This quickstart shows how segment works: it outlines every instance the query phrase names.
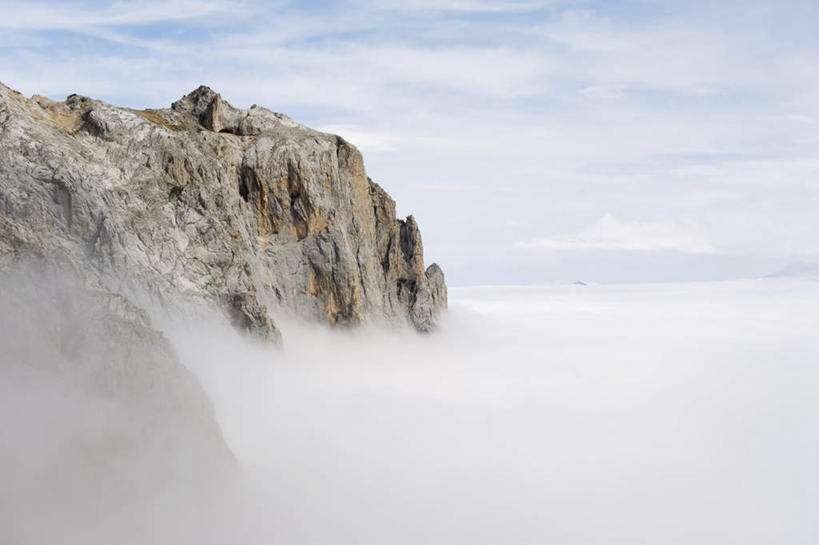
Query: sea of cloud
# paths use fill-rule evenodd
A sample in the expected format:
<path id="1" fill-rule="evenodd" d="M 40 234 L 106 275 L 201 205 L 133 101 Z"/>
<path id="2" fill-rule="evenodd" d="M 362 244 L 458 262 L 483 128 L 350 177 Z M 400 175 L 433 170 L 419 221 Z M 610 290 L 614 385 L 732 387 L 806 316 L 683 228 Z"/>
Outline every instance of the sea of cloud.
<path id="1" fill-rule="evenodd" d="M 262 348 L 216 322 L 164 319 L 157 321 L 187 367 L 193 371 L 213 401 L 217 419 L 238 469 L 230 484 L 144 479 L 154 461 L 123 453 L 121 445 L 95 451 L 79 465 L 35 462 L 40 458 L 61 460 L 61 451 L 81 440 L 73 430 L 100 435 L 96 421 L 112 427 L 119 421 L 102 410 L 99 399 L 55 401 L 50 394 L 61 389 L 46 384 L 25 392 L 3 372 L 4 444 L 0 446 L 0 477 L 11 478 L 25 503 L 0 491 L 1 515 L 31 522 L 30 509 L 42 497 L 47 508 L 37 516 L 55 528 L 50 532 L 18 532 L 15 536 L 40 535 L 66 543 L 150 543 L 413 544 L 686 544 L 813 544 L 819 537 L 815 507 L 819 502 L 819 435 L 816 431 L 819 347 L 819 280 L 767 279 L 731 283 L 452 288 L 450 310 L 438 332 L 424 336 L 376 328 L 342 331 L 281 320 L 285 343 L 281 349 Z M 101 483 L 86 480 L 119 474 L 117 495 L 100 495 Z M 82 510 L 83 529 L 72 523 L 71 509 Z M 10 465 L 28 459 L 33 469 L 21 473 Z M 88 532 L 88 520 L 96 520 L 102 530 Z M 60 468 L 83 470 L 67 477 Z M 125 501 L 132 485 L 140 494 Z M 28 433 L 35 425 L 49 433 Z"/>
<path id="2" fill-rule="evenodd" d="M 168 331 L 180 353 L 214 399 L 219 422 L 253 490 L 246 511 L 259 535 L 280 543 L 495 544 L 499 543 L 626 544 L 814 543 L 819 536 L 815 507 L 819 502 L 819 438 L 814 424 L 819 404 L 819 337 L 814 333 L 819 313 L 819 281 L 760 280 L 706 284 L 463 288 L 451 290 L 451 310 L 438 333 L 424 337 L 377 330 L 342 332 L 285 323 L 285 348 L 275 355 L 214 332 L 202 335 L 185 328 Z"/>

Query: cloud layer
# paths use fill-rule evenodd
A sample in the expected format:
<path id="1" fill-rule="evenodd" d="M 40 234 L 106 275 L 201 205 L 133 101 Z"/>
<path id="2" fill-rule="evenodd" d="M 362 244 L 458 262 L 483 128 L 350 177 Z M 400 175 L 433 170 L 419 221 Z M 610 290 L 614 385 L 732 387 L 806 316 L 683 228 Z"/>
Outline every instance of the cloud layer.
<path id="1" fill-rule="evenodd" d="M 440 545 L 661 543 L 665 545 L 752 545 L 813 543 L 819 496 L 819 440 L 816 429 L 819 342 L 815 333 L 819 281 L 786 279 L 694 284 L 480 287 L 451 289 L 451 309 L 439 330 L 429 335 L 374 327 L 342 330 L 279 319 L 286 344 L 273 350 L 241 336 L 222 316 L 156 310 L 155 323 L 165 335 L 151 334 L 141 319 L 110 328 L 125 317 L 105 293 L 36 282 L 28 289 L 33 274 L 0 296 L 0 483 L 0 541 L 22 545 L 52 543 L 72 545 L 200 543 L 206 545 L 246 543 Z M 180 363 L 193 371 L 214 404 L 209 406 L 202 390 Z"/>
<path id="2" fill-rule="evenodd" d="M 574 235 L 559 235 L 548 237 L 536 238 L 518 243 L 520 247 L 537 248 L 548 250 L 567 250 L 586 249 L 621 250 L 639 252 L 670 251 L 697 254 L 709 254 L 720 253 L 717 249 L 700 238 L 691 235 L 683 228 L 677 226 L 658 223 L 634 222 L 623 222 L 608 214 L 591 226 Z"/>
<path id="3" fill-rule="evenodd" d="M 288 344 L 278 357 L 268 357 L 217 332 L 178 329 L 168 332 L 213 397 L 226 436 L 253 484 L 261 527 L 269 541 L 295 543 L 537 543 L 588 544 L 648 542 L 670 544 L 808 542 L 815 535 L 814 514 L 819 478 L 814 462 L 819 444 L 812 432 L 817 374 L 811 363 L 819 356 L 819 347 L 811 330 L 819 293 L 816 282 L 750 281 L 718 284 L 454 289 L 450 318 L 433 337 L 403 336 L 394 332 L 362 331 L 351 334 L 285 324 Z"/>
<path id="4" fill-rule="evenodd" d="M 819 252 L 818 233 L 819 125 L 819 45 L 811 24 L 819 15 L 814 2 L 671 3 L 659 2 L 528 1 L 501 3 L 477 1 L 368 3 L 354 0 L 333 4 L 231 0 L 157 2 L 148 0 L 136 3 L 2 3 L 0 79 L 28 94 L 41 93 L 60 98 L 77 91 L 129 107 L 163 107 L 203 82 L 210 85 L 239 107 L 259 103 L 311 125 L 337 131 L 362 147 L 370 175 L 395 195 L 402 213 L 414 213 L 422 224 L 430 257 L 443 263 L 455 283 L 476 282 L 471 261 L 491 253 L 515 262 L 514 270 L 537 270 L 535 276 L 511 276 L 488 261 L 485 270 L 497 282 L 566 279 L 582 272 L 574 264 L 556 268 L 544 251 L 566 234 L 602 228 L 597 220 L 610 214 L 624 225 L 674 225 L 673 240 L 655 249 L 693 249 L 707 260 L 681 264 L 681 276 L 745 276 L 765 273 L 792 259 L 815 259 Z M 634 270 L 648 269 L 653 249 L 609 242 L 622 234 L 601 234 L 608 243 L 585 243 L 586 250 L 607 246 L 596 258 L 602 271 L 616 267 L 612 259 L 628 261 Z M 552 241 L 534 253 L 519 241 Z"/>

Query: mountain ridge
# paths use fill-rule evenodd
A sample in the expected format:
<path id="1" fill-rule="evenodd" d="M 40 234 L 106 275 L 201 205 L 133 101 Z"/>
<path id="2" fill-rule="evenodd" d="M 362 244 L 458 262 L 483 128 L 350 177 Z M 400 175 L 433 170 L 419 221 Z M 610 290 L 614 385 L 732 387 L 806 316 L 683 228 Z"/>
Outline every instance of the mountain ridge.
<path id="1" fill-rule="evenodd" d="M 145 290 L 161 300 L 191 300 L 217 304 L 236 326 L 268 341 L 277 341 L 280 335 L 272 314 L 284 311 L 305 319 L 337 325 L 353 325 L 373 321 L 410 324 L 420 331 L 432 331 L 447 303 L 444 274 L 436 264 L 424 267 L 421 233 L 413 217 L 396 218 L 395 203 L 380 186 L 367 177 L 359 150 L 342 138 L 302 126 L 286 116 L 258 106 L 245 110 L 233 107 L 211 88 L 201 86 L 164 109 L 132 110 L 74 94 L 59 102 L 36 95 L 29 99 L 0 84 L 0 268 L 31 257 L 76 270 L 115 293 Z"/>

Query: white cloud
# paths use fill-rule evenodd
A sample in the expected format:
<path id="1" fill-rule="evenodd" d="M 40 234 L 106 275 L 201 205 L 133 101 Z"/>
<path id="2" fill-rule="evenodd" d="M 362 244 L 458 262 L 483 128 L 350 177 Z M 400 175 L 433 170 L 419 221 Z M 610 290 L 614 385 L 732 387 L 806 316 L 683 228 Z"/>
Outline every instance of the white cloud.
<path id="1" fill-rule="evenodd" d="M 506 98 L 537 95 L 544 92 L 543 78 L 553 63 L 546 55 L 532 52 L 523 52 L 501 47 L 488 48 L 484 47 L 432 49 L 413 47 L 384 46 L 359 50 L 355 56 L 371 70 L 398 83 L 424 85 L 434 87 L 449 87 L 465 94 Z"/>
<path id="2" fill-rule="evenodd" d="M 668 251 L 697 254 L 716 254 L 721 252 L 699 235 L 682 226 L 663 222 L 622 221 L 608 213 L 594 224 L 574 234 L 539 237 L 516 243 L 519 247 L 558 251 L 591 249 L 647 252 Z"/>
<path id="3" fill-rule="evenodd" d="M 521 1 L 507 0 L 503 1 L 489 0 L 406 0 L 400 1 L 391 0 L 380 2 L 379 6 L 404 11 L 438 11 L 496 13 L 525 12 L 540 9 L 547 6 L 567 2 L 545 1 Z"/>
<path id="4" fill-rule="evenodd" d="M 48 30 L 78 30 L 97 25 L 129 25 L 151 23 L 166 21 L 180 21 L 219 14 L 223 15 L 237 13 L 242 6 L 239 2 L 227 0 L 173 0 L 162 2 L 151 0 L 133 2 L 115 2 L 106 7 L 96 6 L 92 7 L 74 3 L 56 4 L 48 2 L 32 3 L 1 3 L 0 7 L 3 11 L 3 16 L 0 20 L 0 28 L 7 29 Z"/>
<path id="5" fill-rule="evenodd" d="M 480 244 L 550 248 L 552 252 L 517 252 L 541 259 L 568 247 L 610 248 L 648 259 L 651 251 L 684 251 L 690 256 L 812 256 L 819 245 L 819 139 L 817 135 L 819 75 L 815 33 L 794 32 L 804 19 L 761 16 L 749 6 L 740 24 L 709 6 L 633 14 L 598 2 L 582 2 L 589 10 L 565 9 L 571 2 L 455 0 L 373 3 L 351 0 L 337 6 L 318 8 L 240 0 L 119 3 L 91 7 L 64 3 L 2 4 L 5 9 L 1 27 L 0 79 L 27 94 L 40 93 L 59 99 L 74 91 L 131 107 L 163 107 L 200 84 L 208 84 L 237 106 L 261 105 L 289 114 L 299 122 L 344 136 L 363 150 L 368 171 L 394 195 L 403 214 L 423 216 L 425 242 L 432 248 L 457 248 L 480 232 Z M 535 238 L 536 234 L 558 234 L 609 214 L 609 219 L 573 234 Z M 491 229 L 476 224 L 475 218 L 496 218 Z M 789 33 L 787 43 L 765 28 Z M 652 218 L 651 222 L 632 222 L 623 218 Z"/>
<path id="6" fill-rule="evenodd" d="M 575 72 L 588 83 L 584 91 L 593 96 L 600 92 L 632 90 L 638 93 L 653 90 L 703 96 L 721 93 L 725 89 L 747 86 L 770 85 L 772 76 L 785 70 L 776 49 L 767 34 L 748 31 L 741 27 L 726 33 L 720 22 L 706 18 L 696 24 L 671 18 L 654 21 L 650 24 L 625 23 L 611 20 L 591 10 L 569 10 L 562 17 L 533 27 L 532 31 L 553 43 L 569 49 L 568 58 L 575 61 Z M 755 51 L 753 62 L 749 62 L 749 51 Z"/>
<path id="7" fill-rule="evenodd" d="M 317 127 L 317 130 L 328 133 L 340 135 L 346 140 L 352 143 L 364 152 L 368 151 L 377 152 L 393 151 L 399 147 L 400 141 L 396 135 L 390 133 L 375 131 L 371 131 L 356 125 L 324 125 Z"/>

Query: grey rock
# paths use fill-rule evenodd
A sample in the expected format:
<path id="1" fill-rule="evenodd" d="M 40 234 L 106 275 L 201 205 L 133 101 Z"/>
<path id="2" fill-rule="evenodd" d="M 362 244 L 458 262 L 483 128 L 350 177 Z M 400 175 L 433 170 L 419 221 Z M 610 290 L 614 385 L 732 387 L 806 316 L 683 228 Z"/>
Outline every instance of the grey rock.
<path id="1" fill-rule="evenodd" d="M 108 524 L 108 520 L 137 520 L 144 528 L 154 506 L 162 506 L 150 520 L 158 521 L 171 505 L 183 505 L 185 514 L 198 502 L 222 500 L 241 474 L 217 424 L 211 402 L 193 374 L 179 361 L 169 341 L 152 327 L 147 314 L 125 298 L 68 271 L 26 262 L 0 272 L 0 428 L 3 437 L 0 443 L 0 525 L 3 542 L 24 543 L 59 542 L 63 543 L 130 542 L 121 523 Z M 108 525 L 110 538 L 98 541 L 101 525 Z M 149 543 L 161 542 L 142 536 Z"/>
<path id="2" fill-rule="evenodd" d="M 211 468 L 230 466 L 233 458 L 214 419 L 211 402 L 195 377 L 180 362 L 169 341 L 153 328 L 147 313 L 123 297 L 86 283 L 84 279 L 62 269 L 37 267 L 25 262 L 0 273 L 3 289 L 0 293 L 0 375 L 5 377 L 38 376 L 44 379 L 43 383 L 86 400 L 101 400 L 119 410 L 112 428 L 100 428 L 100 449 L 111 443 L 124 443 L 154 449 L 160 459 L 168 451 L 198 453 L 204 466 Z M 43 412 L 52 406 L 44 402 Z M 193 470 L 193 458 L 186 466 Z"/>
<path id="3" fill-rule="evenodd" d="M 0 84 L 0 267 L 18 261 L 23 255 L 36 256 L 100 280 L 111 293 L 148 292 L 161 301 L 215 301 L 237 326 L 267 340 L 279 339 L 272 315 L 283 312 L 332 324 L 359 324 L 370 320 L 410 324 L 420 331 L 432 330 L 447 302 L 443 272 L 434 264 L 425 270 L 420 232 L 413 218 L 397 219 L 394 201 L 366 175 L 360 152 L 343 138 L 309 129 L 284 116 L 256 106 L 246 110 L 236 109 L 203 85 L 166 109 L 137 111 L 74 95 L 59 103 L 36 95 L 29 99 Z"/>

